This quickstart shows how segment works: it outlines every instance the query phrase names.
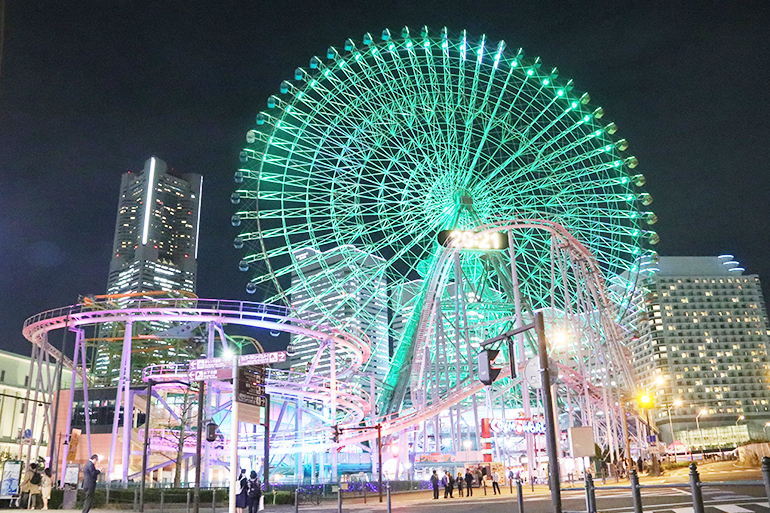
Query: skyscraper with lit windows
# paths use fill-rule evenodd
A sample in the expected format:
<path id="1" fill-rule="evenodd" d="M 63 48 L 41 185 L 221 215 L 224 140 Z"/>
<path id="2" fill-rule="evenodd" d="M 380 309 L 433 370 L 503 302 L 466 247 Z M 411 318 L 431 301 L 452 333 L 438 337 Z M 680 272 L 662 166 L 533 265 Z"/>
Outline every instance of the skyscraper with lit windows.
<path id="1" fill-rule="evenodd" d="M 178 174 L 168 168 L 165 162 L 155 157 L 150 157 L 141 171 L 124 173 L 122 177 L 112 256 L 108 282 L 108 294 L 116 294 L 159 290 L 168 291 L 175 290 L 194 292 L 196 287 L 197 256 L 201 198 L 202 176 L 198 174 Z"/>
<path id="2" fill-rule="evenodd" d="M 658 262 L 641 262 L 644 289 L 634 305 L 637 329 L 630 338 L 638 390 L 654 392 L 655 404 L 651 414 L 665 441 L 677 439 L 696 449 L 734 446 L 751 438 L 762 438 L 766 422 L 770 421 L 770 359 L 767 354 L 770 343 L 770 327 L 758 275 L 748 275 L 731 254 L 717 257 L 661 257 Z"/>

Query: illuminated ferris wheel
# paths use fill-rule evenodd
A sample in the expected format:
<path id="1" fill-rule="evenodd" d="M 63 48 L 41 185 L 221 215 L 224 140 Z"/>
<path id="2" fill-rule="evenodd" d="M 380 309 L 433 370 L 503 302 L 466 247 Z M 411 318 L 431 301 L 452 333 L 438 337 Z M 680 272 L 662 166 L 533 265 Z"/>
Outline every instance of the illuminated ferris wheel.
<path id="1" fill-rule="evenodd" d="M 515 219 L 538 219 L 559 224 L 591 251 L 604 275 L 611 278 L 629 270 L 659 237 L 647 227 L 657 219 L 647 208 L 652 198 L 640 190 L 645 178 L 633 171 L 638 160 L 626 153 L 627 141 L 615 138 L 616 125 L 602 121 L 603 109 L 590 105 L 589 95 L 575 92 L 572 81 L 560 78 L 556 68 L 545 69 L 539 60 L 499 43 L 443 30 L 433 33 L 425 27 L 417 34 L 405 27 L 397 38 L 386 28 L 378 39 L 366 33 L 361 41 L 347 40 L 341 48 L 329 47 L 326 58 L 312 57 L 307 68 L 297 68 L 293 80 L 284 81 L 247 135 L 232 201 L 239 206 L 231 222 L 241 230 L 233 244 L 244 252 L 239 268 L 249 274 L 247 292 L 260 292 L 266 301 L 292 304 L 299 297 L 311 297 L 301 307 L 332 317 L 345 308 L 366 327 L 382 297 L 371 293 L 373 283 L 387 288 L 389 335 L 396 345 L 392 367 L 399 368 L 419 327 L 419 317 L 441 264 L 437 234 L 443 230 L 477 230 L 482 226 Z M 518 287 L 530 310 L 555 306 L 553 287 L 553 239 L 542 230 L 522 228 L 515 232 L 515 258 L 519 268 Z M 479 285 L 472 300 L 487 304 L 511 304 L 510 292 L 498 276 L 508 261 L 504 254 L 495 259 L 482 252 L 465 252 L 457 258 L 460 275 Z M 451 279 L 443 279 L 444 286 L 451 288 Z"/>

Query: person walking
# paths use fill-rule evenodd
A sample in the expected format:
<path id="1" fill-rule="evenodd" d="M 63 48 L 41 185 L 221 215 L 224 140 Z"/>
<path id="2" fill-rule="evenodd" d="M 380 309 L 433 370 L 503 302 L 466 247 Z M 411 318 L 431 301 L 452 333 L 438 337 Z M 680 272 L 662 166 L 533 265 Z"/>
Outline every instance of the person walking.
<path id="1" fill-rule="evenodd" d="M 53 485 L 52 477 L 52 473 L 50 468 L 46 468 L 41 478 L 41 485 L 40 485 L 43 504 L 43 509 L 48 511 L 48 503 L 50 499 Z"/>
<path id="2" fill-rule="evenodd" d="M 459 497 L 463 497 L 463 490 L 464 478 L 462 472 L 458 472 L 456 479 L 456 482 L 458 491 L 458 495 Z"/>
<path id="3" fill-rule="evenodd" d="M 492 482 L 494 495 L 501 494 L 501 492 L 500 487 L 498 482 L 499 480 L 499 476 L 496 470 L 492 473 Z"/>
<path id="4" fill-rule="evenodd" d="M 248 480 L 246 476 L 246 470 L 241 468 L 238 483 L 238 491 L 236 497 L 236 509 L 237 513 L 243 513 L 243 509 L 247 507 L 248 484 Z"/>
<path id="5" fill-rule="evenodd" d="M 467 496 L 470 497 L 474 494 L 472 493 L 473 483 L 473 476 L 469 468 L 466 469 L 465 479 L 467 491 Z"/>
<path id="6" fill-rule="evenodd" d="M 441 485 L 444 489 L 444 496 L 445 500 L 449 496 L 448 489 L 448 480 L 446 470 L 444 476 L 442 476 L 441 481 Z"/>
<path id="7" fill-rule="evenodd" d="M 259 510 L 259 506 L 260 498 L 262 495 L 261 483 L 258 478 L 256 471 L 252 470 L 249 477 L 248 484 L 248 503 L 249 513 L 257 513 Z"/>
<path id="8" fill-rule="evenodd" d="M 36 463 L 30 463 L 24 479 L 20 484 L 21 494 L 21 508 L 34 509 L 38 503 L 37 499 L 40 494 L 40 486 L 42 479 L 39 472 L 37 471 L 38 467 Z"/>
<path id="9" fill-rule="evenodd" d="M 92 454 L 85 466 L 84 471 L 83 485 L 84 497 L 83 508 L 82 513 L 89 513 L 92 506 L 95 489 L 98 476 L 101 472 L 100 470 L 96 469 L 95 465 L 99 460 L 99 456 L 96 454 Z"/>
<path id="10" fill-rule="evenodd" d="M 430 479 L 431 484 L 433 489 L 433 499 L 438 499 L 439 497 L 439 489 L 438 487 L 439 483 L 439 479 L 437 475 L 437 471 L 433 469 L 433 473 Z"/>

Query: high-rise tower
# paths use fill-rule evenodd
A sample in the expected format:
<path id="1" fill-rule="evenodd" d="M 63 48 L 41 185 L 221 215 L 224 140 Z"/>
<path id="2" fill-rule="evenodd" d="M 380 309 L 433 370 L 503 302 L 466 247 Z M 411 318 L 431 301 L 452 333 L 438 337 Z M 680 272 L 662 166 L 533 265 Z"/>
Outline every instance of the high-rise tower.
<path id="1" fill-rule="evenodd" d="M 124 173 L 122 177 L 112 257 L 108 283 L 108 294 L 115 294 L 160 290 L 176 290 L 194 292 L 196 287 L 197 258 L 202 176 L 198 174 L 177 174 L 169 170 L 165 162 L 155 157 L 150 157 L 141 171 Z"/>
<path id="2" fill-rule="evenodd" d="M 697 449 L 733 446 L 754 437 L 762 437 L 766 422 L 770 421 L 770 359 L 768 351 L 770 328 L 758 276 L 744 274 L 744 270 L 730 254 L 717 257 L 661 257 L 659 262 L 642 262 L 641 268 L 648 273 L 644 292 L 639 294 L 631 310 L 635 310 L 638 328 L 630 340 L 639 391 L 654 391 L 655 405 L 652 411 L 653 420 L 670 443 L 672 436 Z"/>

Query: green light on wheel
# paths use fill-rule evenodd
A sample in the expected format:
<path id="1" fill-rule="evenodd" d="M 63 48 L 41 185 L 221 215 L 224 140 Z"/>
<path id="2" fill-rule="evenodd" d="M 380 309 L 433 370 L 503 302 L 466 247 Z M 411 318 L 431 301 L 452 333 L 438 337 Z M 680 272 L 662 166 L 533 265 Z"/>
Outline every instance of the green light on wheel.
<path id="1" fill-rule="evenodd" d="M 551 82 L 547 79 L 544 79 L 542 82 L 543 85 L 546 86 Z"/>
<path id="2" fill-rule="evenodd" d="M 531 69 L 530 69 L 528 70 L 527 71 L 527 75 L 532 76 L 534 73 L 535 72 Z"/>
<path id="3" fill-rule="evenodd" d="M 558 90 L 556 95 L 560 97 L 564 95 L 564 91 L 562 90 Z"/>

